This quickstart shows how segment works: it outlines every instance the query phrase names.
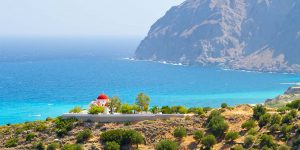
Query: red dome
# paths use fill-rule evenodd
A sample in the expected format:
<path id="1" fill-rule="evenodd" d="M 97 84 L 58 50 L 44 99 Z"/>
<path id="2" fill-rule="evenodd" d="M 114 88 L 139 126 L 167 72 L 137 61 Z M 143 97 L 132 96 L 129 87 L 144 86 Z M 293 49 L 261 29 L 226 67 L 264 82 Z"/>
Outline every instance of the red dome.
<path id="1" fill-rule="evenodd" d="M 102 95 L 99 95 L 97 99 L 108 99 L 108 96 L 104 94 L 100 94 Z"/>

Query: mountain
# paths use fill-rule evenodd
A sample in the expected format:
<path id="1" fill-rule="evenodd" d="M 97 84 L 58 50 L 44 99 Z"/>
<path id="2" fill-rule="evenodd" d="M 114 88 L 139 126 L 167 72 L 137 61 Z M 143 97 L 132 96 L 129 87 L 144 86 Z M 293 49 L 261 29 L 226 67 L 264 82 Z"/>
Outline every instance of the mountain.
<path id="1" fill-rule="evenodd" d="M 288 72 L 300 72 L 300 1 L 296 0 L 187 0 L 180 5 L 173 7 L 161 18 L 152 26 L 148 34 L 138 47 L 135 53 L 134 59 L 160 61 L 164 61 L 174 63 L 209 65 L 214 65 L 234 69 L 239 69 L 263 71 Z"/>

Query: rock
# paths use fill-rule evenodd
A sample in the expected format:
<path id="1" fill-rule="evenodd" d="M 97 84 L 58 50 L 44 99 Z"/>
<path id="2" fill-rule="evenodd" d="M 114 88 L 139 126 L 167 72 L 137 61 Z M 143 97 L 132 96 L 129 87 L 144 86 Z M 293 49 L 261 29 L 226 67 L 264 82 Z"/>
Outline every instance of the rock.
<path id="1" fill-rule="evenodd" d="M 227 68 L 263 71 L 290 72 L 300 72 L 300 59 L 298 58 L 300 54 L 300 1 L 290 0 L 198 0 L 187 0 L 180 5 L 172 7 L 169 11 L 152 26 L 147 36 L 142 40 L 135 53 L 135 59 L 159 61 L 166 63 L 192 64 L 209 65 L 215 65 Z"/>

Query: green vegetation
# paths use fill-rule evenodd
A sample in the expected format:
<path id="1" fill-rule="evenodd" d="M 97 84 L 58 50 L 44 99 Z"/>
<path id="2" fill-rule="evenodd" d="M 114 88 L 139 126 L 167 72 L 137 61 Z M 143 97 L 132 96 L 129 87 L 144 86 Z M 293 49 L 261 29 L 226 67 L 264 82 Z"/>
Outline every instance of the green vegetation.
<path id="1" fill-rule="evenodd" d="M 160 109 L 158 106 L 153 106 L 150 110 L 151 113 L 155 114 L 159 113 Z"/>
<path id="2" fill-rule="evenodd" d="M 117 142 L 113 141 L 111 142 L 106 142 L 105 150 L 120 150 L 120 146 Z"/>
<path id="3" fill-rule="evenodd" d="M 237 132 L 228 132 L 227 134 L 226 132 L 225 139 L 227 141 L 232 142 L 238 138 L 239 137 L 239 133 Z"/>
<path id="4" fill-rule="evenodd" d="M 188 113 L 193 113 L 198 115 L 202 115 L 206 113 L 204 112 L 203 108 L 199 107 L 193 107 L 188 109 Z"/>
<path id="5" fill-rule="evenodd" d="M 171 108 L 168 106 L 162 106 L 161 111 L 163 114 L 171 114 L 172 112 Z"/>
<path id="6" fill-rule="evenodd" d="M 206 135 L 208 136 L 204 136 L 201 141 L 201 142 L 207 150 L 208 149 L 209 149 L 213 147 L 213 144 L 214 146 L 217 142 L 217 141 L 214 135 Z"/>
<path id="7" fill-rule="evenodd" d="M 133 110 L 131 105 L 130 105 L 127 103 L 126 103 L 122 105 L 121 108 L 121 112 L 124 114 L 132 114 L 132 110 Z"/>
<path id="8" fill-rule="evenodd" d="M 30 133 L 26 135 L 26 141 L 32 141 L 36 136 L 36 134 L 32 133 Z"/>
<path id="9" fill-rule="evenodd" d="M 179 127 L 175 129 L 173 134 L 174 136 L 175 137 L 181 140 L 182 138 L 187 136 L 187 132 L 185 128 L 181 127 Z"/>
<path id="10" fill-rule="evenodd" d="M 201 141 L 201 140 L 204 136 L 204 132 L 202 130 L 198 130 L 193 133 L 193 137 L 199 144 Z"/>
<path id="11" fill-rule="evenodd" d="M 63 150 L 83 150 L 83 149 L 82 145 L 78 144 L 66 144 L 60 149 Z"/>
<path id="12" fill-rule="evenodd" d="M 175 142 L 168 140 L 161 140 L 155 147 L 156 150 L 177 150 L 178 148 L 178 144 Z"/>
<path id="13" fill-rule="evenodd" d="M 273 114 L 271 118 L 270 124 L 272 125 L 277 124 L 281 124 L 282 117 L 280 116 L 282 115 L 277 114 Z"/>
<path id="14" fill-rule="evenodd" d="M 253 117 L 255 120 L 259 120 L 259 118 L 267 112 L 266 108 L 262 105 L 256 105 L 253 109 Z"/>
<path id="15" fill-rule="evenodd" d="M 288 107 L 294 109 L 296 109 L 300 110 L 300 99 L 298 100 L 292 101 L 292 102 L 286 105 Z"/>
<path id="16" fill-rule="evenodd" d="M 136 104 L 139 106 L 142 111 L 148 111 L 149 106 L 150 98 L 149 96 L 143 93 L 139 93 L 136 99 Z"/>
<path id="17" fill-rule="evenodd" d="M 75 122 L 77 122 L 77 120 L 75 119 L 63 119 L 60 117 L 58 117 L 55 121 L 55 127 L 56 133 L 58 137 L 62 137 L 67 134 L 67 132 L 72 130 L 75 126 Z"/>
<path id="18" fill-rule="evenodd" d="M 240 145 L 238 145 L 234 147 L 233 150 L 244 150 L 244 148 Z"/>
<path id="19" fill-rule="evenodd" d="M 47 150 L 56 150 L 60 148 L 60 144 L 58 142 L 54 142 L 52 143 L 47 146 Z"/>
<path id="20" fill-rule="evenodd" d="M 127 130 L 121 129 L 117 129 L 115 130 L 110 130 L 101 134 L 101 140 L 106 143 L 107 142 L 115 142 L 121 145 L 125 145 L 128 144 L 132 145 L 135 144 L 138 148 L 138 144 L 143 144 L 144 140 L 144 137 L 138 132 L 134 130 Z"/>
<path id="21" fill-rule="evenodd" d="M 246 121 L 242 124 L 242 128 L 248 130 L 249 130 L 256 127 L 256 123 L 255 120 L 248 120 Z"/>
<path id="22" fill-rule="evenodd" d="M 91 105 L 89 110 L 88 111 L 89 114 L 97 114 L 105 112 L 104 111 L 104 107 L 100 106 Z"/>
<path id="23" fill-rule="evenodd" d="M 82 143 L 88 140 L 92 137 L 92 131 L 89 129 L 84 129 L 84 130 L 78 133 L 76 137 L 77 143 Z"/>
<path id="24" fill-rule="evenodd" d="M 270 123 L 271 119 L 271 115 L 267 113 L 264 114 L 260 116 L 258 124 L 261 129 L 263 127 Z"/>
<path id="25" fill-rule="evenodd" d="M 221 108 L 228 108 L 228 107 L 227 103 L 222 103 L 221 106 Z"/>
<path id="26" fill-rule="evenodd" d="M 109 109 L 110 109 L 110 113 L 114 114 L 112 113 L 117 112 L 120 110 L 121 105 L 121 101 L 118 96 L 114 96 L 110 98 L 107 104 Z"/>
<path id="27" fill-rule="evenodd" d="M 81 107 L 79 106 L 77 106 L 75 107 L 68 112 L 71 113 L 81 113 L 79 112 L 83 111 Z"/>
<path id="28" fill-rule="evenodd" d="M 220 112 L 216 111 L 212 111 L 210 115 L 207 120 L 207 127 L 210 131 L 213 134 L 218 137 L 219 137 L 223 136 L 226 131 L 228 130 L 229 126 L 225 120 L 223 116 L 221 116 Z"/>
<path id="29" fill-rule="evenodd" d="M 249 148 L 253 145 L 255 140 L 255 136 L 251 135 L 249 135 L 245 137 L 244 142 L 244 146 L 245 148 Z"/>
<path id="30" fill-rule="evenodd" d="M 8 140 L 5 142 L 5 147 L 7 148 L 16 147 L 18 142 L 18 139 L 16 138 L 12 138 Z"/>
<path id="31" fill-rule="evenodd" d="M 270 148 L 275 148 L 275 144 L 273 140 L 273 137 L 271 135 L 263 134 L 260 138 L 260 146 L 261 148 L 265 147 Z"/>
<path id="32" fill-rule="evenodd" d="M 45 146 L 44 143 L 40 142 L 39 143 L 33 144 L 33 150 L 45 150 Z"/>

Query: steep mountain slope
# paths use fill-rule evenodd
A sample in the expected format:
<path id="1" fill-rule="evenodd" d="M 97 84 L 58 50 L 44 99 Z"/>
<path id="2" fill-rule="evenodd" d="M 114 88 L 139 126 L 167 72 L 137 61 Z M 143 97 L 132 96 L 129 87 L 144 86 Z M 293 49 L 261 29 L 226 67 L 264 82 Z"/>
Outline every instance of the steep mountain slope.
<path id="1" fill-rule="evenodd" d="M 135 55 L 136 59 L 164 61 L 188 64 L 215 65 L 237 69 L 241 69 L 265 71 L 273 71 L 300 72 L 300 36 L 300 1 L 294 0 L 197 0 L 186 0 L 185 2 L 170 9 L 165 16 L 158 20 L 151 28 L 147 36 L 141 43 L 137 49 Z"/>

